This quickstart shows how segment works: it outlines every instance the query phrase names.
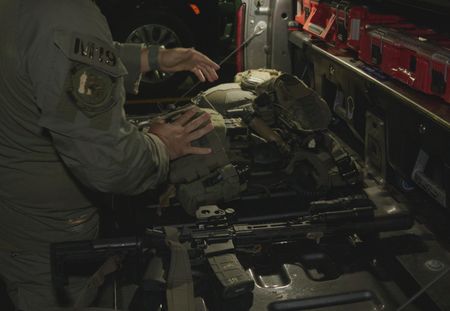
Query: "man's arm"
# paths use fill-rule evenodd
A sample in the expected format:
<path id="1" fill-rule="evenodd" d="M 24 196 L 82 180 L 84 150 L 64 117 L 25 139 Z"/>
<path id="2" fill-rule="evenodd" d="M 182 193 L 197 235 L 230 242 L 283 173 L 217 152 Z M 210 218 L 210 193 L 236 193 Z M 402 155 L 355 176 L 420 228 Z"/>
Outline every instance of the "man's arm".
<path id="1" fill-rule="evenodd" d="M 142 74 L 152 70 L 159 70 L 166 72 L 190 71 L 194 73 L 200 81 L 207 81 L 212 82 L 218 79 L 217 70 L 221 67 L 206 56 L 194 49 L 181 48 L 165 49 L 158 46 L 152 46 L 146 47 L 142 44 L 126 43 L 113 42 L 119 56 L 127 69 L 128 74 L 125 78 L 125 86 L 127 91 L 134 94 L 138 93 Z"/>
<path id="2" fill-rule="evenodd" d="M 40 125 L 50 132 L 54 145 L 62 160 L 79 181 L 90 187 L 101 191 L 128 194 L 137 194 L 152 188 L 166 179 L 169 165 L 170 147 L 154 134 L 140 132 L 126 120 L 123 108 L 125 97 L 123 82 L 127 72 L 112 43 L 107 25 L 101 23 L 101 16 L 97 10 L 89 8 L 90 1 L 84 1 L 82 7 L 79 2 L 61 1 L 58 16 L 50 15 L 45 24 L 39 31 L 26 56 L 31 81 L 35 90 L 37 104 L 41 112 Z M 168 139 L 188 148 L 191 131 L 187 132 L 182 134 Z M 182 124 L 183 128 L 189 124 Z"/>
<path id="3" fill-rule="evenodd" d="M 142 70 L 142 54 L 145 49 L 143 44 L 127 43 L 122 43 L 114 42 L 114 46 L 116 50 L 118 56 L 122 61 L 126 68 L 128 73 L 124 78 L 125 88 L 128 93 L 134 94 L 138 94 L 139 90 L 139 87 L 143 71 Z"/>
<path id="4" fill-rule="evenodd" d="M 196 75 L 199 80 L 203 82 L 206 81 L 212 82 L 218 79 L 217 71 L 221 67 L 206 56 L 192 48 L 179 48 L 167 49 L 151 47 L 149 48 L 144 48 L 141 55 L 142 62 L 141 71 L 144 72 L 157 69 L 166 72 L 190 71 Z M 151 68 L 156 66 L 158 68 Z"/>

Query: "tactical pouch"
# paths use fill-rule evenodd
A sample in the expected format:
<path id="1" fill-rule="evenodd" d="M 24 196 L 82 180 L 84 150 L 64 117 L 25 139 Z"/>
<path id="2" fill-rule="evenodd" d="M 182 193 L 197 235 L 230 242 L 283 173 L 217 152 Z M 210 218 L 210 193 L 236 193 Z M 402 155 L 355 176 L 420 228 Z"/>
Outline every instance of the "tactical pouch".
<path id="1" fill-rule="evenodd" d="M 211 172 L 230 163 L 226 152 L 227 150 L 226 132 L 224 119 L 219 113 L 211 109 L 201 109 L 210 115 L 214 130 L 203 137 L 191 143 L 194 147 L 207 147 L 213 149 L 210 155 L 188 155 L 171 162 L 170 166 L 169 181 L 175 185 L 184 183 L 188 183 L 207 175 Z"/>
<path id="2" fill-rule="evenodd" d="M 311 132 L 326 129 L 331 121 L 331 112 L 327 104 L 315 91 L 310 88 L 302 81 L 293 75 L 287 74 L 283 74 L 265 82 L 256 87 L 257 100 L 263 97 L 272 98 L 275 102 L 273 103 L 279 119 L 293 129 L 303 132 Z"/>
<path id="3" fill-rule="evenodd" d="M 239 83 L 242 89 L 250 91 L 255 91 L 259 85 L 263 83 L 278 77 L 282 74 L 281 72 L 273 69 L 264 69 L 254 69 L 238 73 L 234 79 L 236 83 Z"/>
<path id="4" fill-rule="evenodd" d="M 187 213 L 191 215 L 195 215 L 196 210 L 203 205 L 214 203 L 220 201 L 227 201 L 232 199 L 242 191 L 244 190 L 240 183 L 240 178 L 238 172 L 232 164 L 228 164 L 223 167 L 217 169 L 205 176 L 189 183 L 181 184 L 177 185 L 177 197 L 180 202 Z"/>
<path id="5" fill-rule="evenodd" d="M 170 166 L 169 182 L 176 186 L 176 195 L 179 202 L 188 214 L 193 215 L 199 206 L 229 200 L 239 194 L 246 186 L 241 184 L 238 172 L 231 163 L 227 154 L 228 146 L 226 135 L 225 122 L 222 116 L 217 112 L 211 109 L 202 109 L 202 111 L 209 113 L 214 126 L 214 130 L 205 136 L 193 142 L 192 145 L 198 147 L 208 147 L 212 149 L 212 153 L 207 155 L 188 155 L 173 161 Z"/>

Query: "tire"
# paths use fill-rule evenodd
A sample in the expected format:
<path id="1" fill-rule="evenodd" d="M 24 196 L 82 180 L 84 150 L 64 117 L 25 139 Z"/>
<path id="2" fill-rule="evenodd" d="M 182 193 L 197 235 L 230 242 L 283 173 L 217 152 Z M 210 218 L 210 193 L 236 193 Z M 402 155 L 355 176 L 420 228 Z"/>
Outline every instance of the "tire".
<path id="1" fill-rule="evenodd" d="M 194 47 L 193 34 L 189 27 L 178 17 L 174 15 L 170 15 L 164 12 L 154 12 L 131 18 L 122 22 L 120 33 L 120 40 L 131 43 L 144 43 L 148 45 L 156 44 L 162 45 L 166 48 L 185 47 Z M 178 90 L 180 85 L 185 81 L 189 74 L 186 72 L 181 72 L 173 74 L 169 74 L 158 71 L 151 71 L 143 76 L 140 88 L 140 96 L 163 97 L 170 93 L 172 96 L 182 92 Z"/>

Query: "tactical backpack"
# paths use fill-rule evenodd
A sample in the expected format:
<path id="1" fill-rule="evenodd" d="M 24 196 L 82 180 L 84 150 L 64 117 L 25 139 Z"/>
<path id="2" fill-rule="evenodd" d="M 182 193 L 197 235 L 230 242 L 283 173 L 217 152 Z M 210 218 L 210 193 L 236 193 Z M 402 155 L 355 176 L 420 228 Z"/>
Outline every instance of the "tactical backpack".
<path id="1" fill-rule="evenodd" d="M 331 112 L 326 102 L 316 93 L 295 76 L 272 70 L 261 69 L 247 71 L 237 75 L 234 83 L 221 84 L 197 95 L 192 102 L 211 115 L 215 130 L 192 144 L 196 146 L 212 147 L 213 151 L 210 155 L 189 155 L 173 161 L 170 168 L 170 182 L 175 185 L 177 199 L 189 214 L 194 215 L 199 206 L 218 203 L 236 198 L 240 193 L 253 187 L 247 176 L 263 171 L 274 172 L 272 179 L 265 188 L 265 192 L 271 191 L 270 185 L 282 182 L 301 196 L 318 197 L 337 187 L 344 187 L 358 183 L 361 179 L 361 175 L 355 163 L 338 141 L 327 130 L 331 117 Z"/>

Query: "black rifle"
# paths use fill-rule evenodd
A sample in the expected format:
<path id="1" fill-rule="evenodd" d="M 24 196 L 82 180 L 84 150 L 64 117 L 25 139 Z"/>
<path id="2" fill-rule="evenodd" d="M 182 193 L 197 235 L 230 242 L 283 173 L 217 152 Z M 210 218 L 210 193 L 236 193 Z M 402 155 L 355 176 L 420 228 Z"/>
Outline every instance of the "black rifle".
<path id="1" fill-rule="evenodd" d="M 400 208 L 387 210 L 382 208 L 375 208 L 371 202 L 364 196 L 357 195 L 329 201 L 320 201 L 312 202 L 310 206 L 310 213 L 306 215 L 294 215 L 296 214 L 265 216 L 263 223 L 253 219 L 251 223 L 232 222 L 234 211 L 231 209 L 223 210 L 215 206 L 204 206 L 197 211 L 197 222 L 193 224 L 187 224 L 175 226 L 179 233 L 179 241 L 188 247 L 191 263 L 208 262 L 219 282 L 222 289 L 222 297 L 227 298 L 234 297 L 252 291 L 254 287 L 254 282 L 239 262 L 235 254 L 236 249 L 266 243 L 289 242 L 304 240 L 312 240 L 318 243 L 323 237 L 357 233 L 361 234 L 404 229 L 411 227 L 412 221 L 407 211 Z M 149 248 L 166 250 L 165 240 L 166 236 L 164 227 L 147 228 L 145 236 L 138 237 L 77 242 L 68 242 L 53 244 L 51 250 L 53 281 L 58 288 L 65 285 L 67 279 L 65 269 L 67 264 L 83 263 L 94 260 L 102 260 L 116 254 L 141 256 Z"/>

